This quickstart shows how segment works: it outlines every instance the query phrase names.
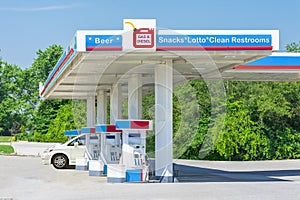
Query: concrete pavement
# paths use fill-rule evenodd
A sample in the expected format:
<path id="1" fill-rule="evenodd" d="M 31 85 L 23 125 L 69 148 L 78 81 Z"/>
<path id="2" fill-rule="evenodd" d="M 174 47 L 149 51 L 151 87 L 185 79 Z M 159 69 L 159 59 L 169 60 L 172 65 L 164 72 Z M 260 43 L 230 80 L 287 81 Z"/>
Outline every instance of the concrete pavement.
<path id="1" fill-rule="evenodd" d="M 87 171 L 78 171 L 69 169 L 65 170 L 56 170 L 52 166 L 42 165 L 40 158 L 36 157 L 0 156 L 0 198 L 24 199 L 28 199 L 32 200 L 37 199 L 76 199 L 143 199 L 204 199 L 215 200 L 219 199 L 228 200 L 255 200 L 259 199 L 268 200 L 300 200 L 300 184 L 299 173 L 300 160 L 284 161 L 233 162 L 188 161 L 180 160 L 175 161 L 181 166 L 192 167 L 192 170 L 182 170 L 187 174 L 181 174 L 183 178 L 186 177 L 190 178 L 194 176 L 203 181 L 186 181 L 183 183 L 165 183 L 161 184 L 155 183 L 146 183 L 138 184 L 134 183 L 114 184 L 106 183 L 106 178 L 100 177 L 89 177 Z"/>

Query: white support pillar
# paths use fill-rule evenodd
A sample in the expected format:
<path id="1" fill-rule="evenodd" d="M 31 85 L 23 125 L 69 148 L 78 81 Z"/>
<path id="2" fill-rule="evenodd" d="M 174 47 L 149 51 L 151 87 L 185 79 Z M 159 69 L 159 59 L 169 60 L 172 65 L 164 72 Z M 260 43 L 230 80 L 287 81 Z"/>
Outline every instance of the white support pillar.
<path id="1" fill-rule="evenodd" d="M 172 97 L 173 89 L 173 63 L 172 59 L 168 59 L 165 65 L 156 65 L 155 68 L 155 171 L 156 177 L 164 178 L 161 180 L 164 182 L 173 182 L 173 154 L 172 147 L 173 123 L 173 119 L 172 115 L 173 111 L 172 107 L 173 107 Z"/>
<path id="2" fill-rule="evenodd" d="M 105 91 L 103 90 L 98 90 L 97 93 L 97 124 L 106 124 L 107 120 L 107 96 Z M 104 142 L 105 134 L 101 134 L 99 135 L 98 136 L 98 142 L 100 145 L 100 152 L 102 152 L 103 153 L 105 148 L 104 146 Z M 103 166 L 103 162 L 102 160 L 102 164 Z"/>
<path id="3" fill-rule="evenodd" d="M 97 124 L 106 124 L 107 118 L 107 96 L 105 91 L 103 90 L 98 90 L 97 93 Z"/>
<path id="4" fill-rule="evenodd" d="M 87 127 L 91 127 L 95 125 L 95 97 L 93 96 L 89 96 L 87 99 Z"/>
<path id="5" fill-rule="evenodd" d="M 95 124 L 95 96 L 89 96 L 87 99 L 87 127 L 93 127 Z M 86 147 L 89 152 L 91 152 L 90 145 L 90 134 L 87 134 L 86 137 Z"/>
<path id="6" fill-rule="evenodd" d="M 128 119 L 142 119 L 142 82 L 141 75 L 139 74 L 133 74 L 135 75 L 131 75 L 128 79 Z"/>
<path id="7" fill-rule="evenodd" d="M 115 124 L 116 119 L 121 119 L 122 115 L 122 89 L 121 84 L 117 83 L 119 84 L 114 84 L 111 91 L 110 100 L 110 124 Z"/>

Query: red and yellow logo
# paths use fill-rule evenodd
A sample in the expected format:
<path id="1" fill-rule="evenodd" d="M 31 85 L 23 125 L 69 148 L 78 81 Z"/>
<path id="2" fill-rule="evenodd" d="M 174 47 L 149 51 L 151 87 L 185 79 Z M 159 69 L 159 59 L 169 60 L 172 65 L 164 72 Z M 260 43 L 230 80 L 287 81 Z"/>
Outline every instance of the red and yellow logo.
<path id="1" fill-rule="evenodd" d="M 128 24 L 132 26 L 133 30 L 133 44 L 134 48 L 153 48 L 154 46 L 154 29 L 152 28 L 139 28 L 138 30 L 132 22 L 125 22 L 125 24 Z"/>

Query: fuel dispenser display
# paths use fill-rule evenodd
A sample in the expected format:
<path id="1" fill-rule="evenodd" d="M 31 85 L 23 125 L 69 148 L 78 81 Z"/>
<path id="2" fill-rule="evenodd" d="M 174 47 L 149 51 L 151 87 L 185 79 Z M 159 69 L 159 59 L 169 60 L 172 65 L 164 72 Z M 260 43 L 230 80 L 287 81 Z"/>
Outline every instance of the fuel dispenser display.
<path id="1" fill-rule="evenodd" d="M 122 161 L 127 167 L 132 168 L 141 167 L 145 165 L 146 163 L 145 159 L 146 151 L 146 133 L 145 131 L 137 130 L 124 130 L 122 135 L 123 141 L 123 146 L 122 150 L 123 159 Z"/>
<path id="2" fill-rule="evenodd" d="M 104 145 L 103 154 L 107 163 L 109 164 L 113 163 L 115 164 L 119 163 L 121 155 L 121 147 L 120 134 L 118 133 L 105 133 L 104 138 Z"/>

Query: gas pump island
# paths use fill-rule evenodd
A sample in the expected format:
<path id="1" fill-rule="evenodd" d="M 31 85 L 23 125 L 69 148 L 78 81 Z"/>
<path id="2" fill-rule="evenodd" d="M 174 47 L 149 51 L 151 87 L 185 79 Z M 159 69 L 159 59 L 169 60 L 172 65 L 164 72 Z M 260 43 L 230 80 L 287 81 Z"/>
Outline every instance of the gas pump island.
<path id="1" fill-rule="evenodd" d="M 117 120 L 115 125 L 98 125 L 94 128 L 83 128 L 82 132 L 86 134 L 87 139 L 86 146 L 86 157 L 76 158 L 76 169 L 81 170 L 89 170 L 89 176 L 98 176 L 107 175 L 107 182 L 144 182 L 149 180 L 148 172 L 148 164 L 146 156 L 146 130 L 152 130 L 152 121 L 146 120 Z"/>
<path id="2" fill-rule="evenodd" d="M 191 80 L 197 80 L 211 81 L 209 85 L 215 80 L 251 80 L 264 79 L 270 73 L 266 70 L 252 73 L 244 69 L 240 70 L 238 66 L 247 66 L 248 63 L 271 55 L 273 51 L 279 50 L 279 30 L 157 30 L 155 19 L 123 19 L 123 30 L 78 30 L 69 45 L 44 84 L 40 86 L 40 96 L 45 99 L 63 99 L 86 100 L 87 129 L 82 129 L 81 133 L 86 134 L 88 164 L 86 159 L 78 158 L 78 168 L 84 169 L 88 167 L 91 175 L 101 175 L 106 174 L 109 182 L 139 181 L 147 181 L 148 167 L 145 156 L 146 148 L 146 130 L 152 130 L 152 121 L 142 120 L 142 96 L 154 92 L 155 100 L 154 104 L 155 156 L 155 177 L 163 178 L 164 182 L 173 182 L 173 86 Z M 219 98 L 223 93 L 217 93 L 215 89 L 225 90 L 221 84 L 217 84 L 210 90 L 211 99 Z M 122 120 L 122 101 L 126 97 L 128 101 L 128 120 Z M 107 120 L 107 99 L 110 100 L 110 125 L 105 125 Z M 298 72 L 284 73 L 285 77 L 298 79 Z M 283 73 L 271 73 L 270 80 L 277 74 Z"/>

